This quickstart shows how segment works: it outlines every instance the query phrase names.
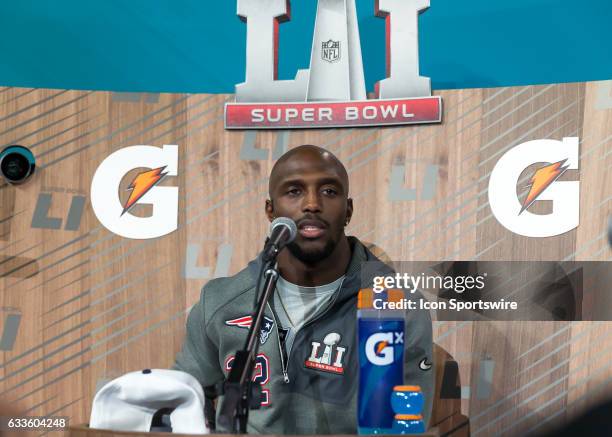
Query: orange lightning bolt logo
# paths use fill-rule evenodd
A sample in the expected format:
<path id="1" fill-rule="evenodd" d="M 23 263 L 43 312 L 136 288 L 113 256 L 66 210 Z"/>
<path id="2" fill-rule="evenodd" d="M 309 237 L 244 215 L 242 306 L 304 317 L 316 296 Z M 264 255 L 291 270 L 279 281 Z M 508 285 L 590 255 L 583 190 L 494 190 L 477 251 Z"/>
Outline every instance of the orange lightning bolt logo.
<path id="1" fill-rule="evenodd" d="M 381 341 L 377 346 L 376 351 L 376 355 L 380 355 L 384 349 L 388 346 L 389 343 L 386 341 Z"/>
<path id="2" fill-rule="evenodd" d="M 568 169 L 569 165 L 562 165 L 568 160 L 564 158 L 564 160 L 548 165 L 537 170 L 534 174 L 531 179 L 530 189 L 521 209 L 519 215 L 533 204 L 541 194 L 543 192 L 554 182 Z"/>
<path id="3" fill-rule="evenodd" d="M 123 210 L 121 214 L 122 215 L 138 202 L 141 198 L 167 174 L 167 172 L 161 173 L 167 167 L 165 166 L 139 173 L 130 184 L 127 189 L 132 191 L 124 206 Z"/>

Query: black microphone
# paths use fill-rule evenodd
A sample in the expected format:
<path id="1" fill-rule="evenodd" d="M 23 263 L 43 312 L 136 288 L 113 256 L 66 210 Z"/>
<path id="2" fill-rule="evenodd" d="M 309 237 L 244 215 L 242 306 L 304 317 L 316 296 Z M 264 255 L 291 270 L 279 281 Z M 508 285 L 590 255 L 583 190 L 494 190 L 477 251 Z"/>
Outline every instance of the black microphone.
<path id="1" fill-rule="evenodd" d="M 285 217 L 280 217 L 275 219 L 274 219 L 270 226 L 269 237 L 265 245 L 262 256 L 263 261 L 267 262 L 273 260 L 283 248 L 294 240 L 297 235 L 297 227 L 294 221 Z"/>
<path id="2" fill-rule="evenodd" d="M 259 408 L 261 401 L 261 386 L 251 384 L 252 376 L 255 365 L 254 361 L 259 347 L 259 332 L 264 317 L 265 307 L 274 290 L 279 274 L 274 265 L 270 264 L 284 247 L 295 239 L 297 232 L 297 227 L 294 221 L 285 217 L 281 217 L 274 220 L 270 226 L 269 237 L 266 242 L 262 255 L 264 263 L 261 268 L 261 272 L 256 285 L 256 292 L 254 310 L 251 323 L 244 348 L 236 352 L 232 367 L 224 384 L 224 399 L 220 407 L 218 422 L 224 428 L 229 428 L 232 433 L 246 434 L 249 410 L 251 408 Z M 262 276 L 265 280 L 262 287 L 260 283 Z"/>

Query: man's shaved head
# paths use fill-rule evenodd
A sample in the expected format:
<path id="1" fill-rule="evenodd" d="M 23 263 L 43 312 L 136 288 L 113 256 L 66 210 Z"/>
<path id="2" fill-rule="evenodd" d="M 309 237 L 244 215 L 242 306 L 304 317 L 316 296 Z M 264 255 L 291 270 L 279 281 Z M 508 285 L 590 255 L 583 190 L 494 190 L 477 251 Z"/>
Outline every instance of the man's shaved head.
<path id="1" fill-rule="evenodd" d="M 330 152 L 320 147 L 312 145 L 302 145 L 288 151 L 279 158 L 272 168 L 269 179 L 269 194 L 271 199 L 273 198 L 274 190 L 285 175 L 291 171 L 292 163 L 299 161 L 307 160 L 313 164 L 334 169 L 344 185 L 346 195 L 348 196 L 349 190 L 349 180 L 347 172 L 344 166 L 336 156 Z"/>
<path id="2" fill-rule="evenodd" d="M 346 253 L 350 252 L 344 230 L 351 218 L 353 210 L 353 201 L 348 197 L 349 187 L 348 173 L 337 157 L 323 148 L 312 145 L 302 145 L 287 152 L 274 164 L 269 181 L 269 198 L 266 202 L 266 213 L 270 221 L 277 217 L 286 217 L 295 221 L 298 228 L 298 234 L 295 240 L 287 246 L 291 254 L 303 263 L 310 264 L 324 260 L 333 253 Z"/>

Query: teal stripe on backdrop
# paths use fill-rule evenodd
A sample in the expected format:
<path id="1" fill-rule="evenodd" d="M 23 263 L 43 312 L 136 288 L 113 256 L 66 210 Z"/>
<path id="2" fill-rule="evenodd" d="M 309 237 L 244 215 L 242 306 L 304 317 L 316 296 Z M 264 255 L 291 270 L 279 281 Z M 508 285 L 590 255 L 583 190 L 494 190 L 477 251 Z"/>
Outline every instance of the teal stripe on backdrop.
<path id="1" fill-rule="evenodd" d="M 20 0 L 0 4 L 0 47 L 3 55 L 0 64 L 0 85 L 6 86 L 160 92 L 233 92 L 233 85 L 244 80 L 245 25 L 236 17 L 236 0 L 87 0 L 42 1 Z M 612 79 L 612 3 L 608 0 L 573 1 L 567 0 L 431 0 L 431 8 L 420 17 L 420 44 L 421 74 L 431 77 L 435 89 L 503 86 Z M 316 0 L 293 0 L 291 21 L 281 25 L 280 78 L 292 78 L 298 68 L 308 68 Z M 362 47 L 368 89 L 384 75 L 384 20 L 373 16 L 374 0 L 357 0 Z"/>

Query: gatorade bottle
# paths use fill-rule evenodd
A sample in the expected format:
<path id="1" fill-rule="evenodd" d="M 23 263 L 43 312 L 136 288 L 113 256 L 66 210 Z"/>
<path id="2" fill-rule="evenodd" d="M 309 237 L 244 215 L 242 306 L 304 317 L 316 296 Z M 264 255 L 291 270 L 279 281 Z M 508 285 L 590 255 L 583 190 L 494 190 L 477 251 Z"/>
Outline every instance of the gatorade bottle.
<path id="1" fill-rule="evenodd" d="M 394 413 L 402 415 L 418 415 L 422 413 L 424 404 L 424 397 L 420 386 L 414 385 L 403 385 L 399 386 L 394 386 L 391 398 L 391 402 Z"/>
<path id="2" fill-rule="evenodd" d="M 425 427 L 422 412 L 424 404 L 424 398 L 420 386 L 403 385 L 394 387 L 391 397 L 391 403 L 395 416 L 392 428 L 394 434 L 417 434 L 425 432 Z"/>
<path id="3" fill-rule="evenodd" d="M 425 427 L 422 415 L 405 415 L 397 414 L 394 421 L 392 430 L 392 434 L 421 434 L 425 432 Z"/>
<path id="4" fill-rule="evenodd" d="M 358 298 L 358 333 L 359 355 L 358 424 L 358 434 L 393 434 L 394 413 L 391 403 L 391 396 L 394 386 L 403 385 L 404 323 L 404 312 L 391 310 L 376 310 L 373 305 L 374 299 L 381 299 L 388 302 L 399 302 L 405 296 L 401 290 L 389 290 L 382 293 L 375 293 L 370 289 L 360 291 Z"/>

